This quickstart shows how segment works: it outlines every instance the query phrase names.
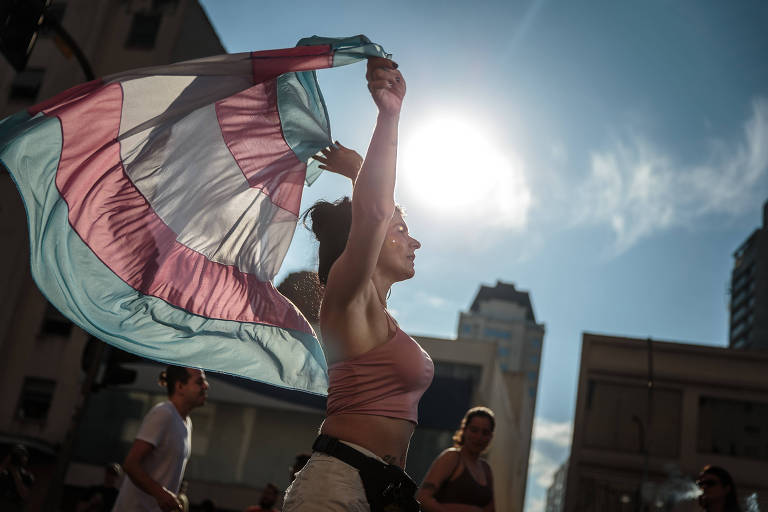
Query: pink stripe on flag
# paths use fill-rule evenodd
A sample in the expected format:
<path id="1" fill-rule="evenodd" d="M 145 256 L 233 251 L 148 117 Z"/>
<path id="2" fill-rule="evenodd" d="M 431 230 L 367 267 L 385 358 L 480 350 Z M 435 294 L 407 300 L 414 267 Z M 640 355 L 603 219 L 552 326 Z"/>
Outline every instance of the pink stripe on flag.
<path id="1" fill-rule="evenodd" d="M 53 111 L 65 107 L 70 103 L 78 100 L 84 96 L 97 89 L 103 85 L 103 80 L 99 78 L 95 80 L 77 85 L 49 99 L 27 108 L 27 111 L 33 116 L 41 111 L 48 115 Z M 54 111 L 52 115 L 56 115 Z"/>
<path id="2" fill-rule="evenodd" d="M 191 313 L 217 319 L 262 323 L 312 333 L 311 327 L 290 302 L 277 292 L 272 283 L 259 281 L 255 276 L 240 271 L 234 267 L 209 261 L 202 255 L 177 242 L 175 233 L 163 223 L 124 172 L 116 139 L 119 130 L 122 104 L 122 89 L 118 82 L 103 87 L 78 101 L 50 110 L 60 118 L 62 126 L 62 153 L 56 179 L 57 188 L 68 205 L 70 224 L 89 247 L 116 275 L 139 292 L 160 298 Z"/>
<path id="3" fill-rule="evenodd" d="M 330 45 L 318 45 L 316 46 L 300 46 L 292 48 L 252 52 L 251 57 L 253 61 L 253 73 L 254 83 L 260 83 L 275 78 L 282 73 L 328 68 L 333 66 L 333 52 Z"/>
<path id="4" fill-rule="evenodd" d="M 251 187 L 262 189 L 274 204 L 298 216 L 306 171 L 306 164 L 300 161 L 284 139 L 279 114 L 277 108 L 277 80 L 269 80 L 216 103 L 216 113 L 224 140 Z"/>

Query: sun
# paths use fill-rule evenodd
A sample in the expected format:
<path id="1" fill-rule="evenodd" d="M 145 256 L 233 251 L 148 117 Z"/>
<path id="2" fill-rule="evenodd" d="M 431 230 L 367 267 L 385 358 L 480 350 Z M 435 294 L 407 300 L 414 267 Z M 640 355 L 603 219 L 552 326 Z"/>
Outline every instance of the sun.
<path id="1" fill-rule="evenodd" d="M 521 160 L 509 146 L 498 144 L 484 128 L 482 124 L 467 119 L 440 116 L 432 118 L 410 130 L 410 134 L 404 142 L 401 157 L 401 172 L 397 173 L 404 186 L 404 192 L 408 199 L 408 204 L 416 203 L 437 216 L 476 223 L 480 222 L 483 226 L 522 230 L 525 226 L 532 199 Z"/>

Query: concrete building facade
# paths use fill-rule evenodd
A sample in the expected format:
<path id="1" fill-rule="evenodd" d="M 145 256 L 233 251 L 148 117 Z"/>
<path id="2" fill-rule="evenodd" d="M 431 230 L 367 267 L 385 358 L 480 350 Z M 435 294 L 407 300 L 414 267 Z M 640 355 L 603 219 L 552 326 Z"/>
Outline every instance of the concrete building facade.
<path id="1" fill-rule="evenodd" d="M 598 335 L 585 333 L 583 339 L 573 437 L 566 487 L 565 512 L 660 510 L 699 510 L 693 499 L 698 494 L 693 480 L 704 465 L 713 464 L 726 468 L 733 476 L 742 499 L 755 492 L 763 508 L 768 502 L 768 427 L 768 372 L 768 354 L 750 353 L 723 348 Z"/>
<path id="2" fill-rule="evenodd" d="M 751 234 L 733 254 L 734 260 L 731 278 L 729 344 L 730 348 L 753 350 L 768 350 L 768 200 L 763 207 L 763 225 Z"/>
<path id="3" fill-rule="evenodd" d="M 70 429 L 72 416 L 81 402 L 80 385 L 82 381 L 81 360 L 89 335 L 74 326 L 49 305 L 34 283 L 30 274 L 27 224 L 23 206 L 16 188 L 7 172 L 0 172 L 0 239 L 4 249 L 0 255 L 0 354 L 0 385 L 3 393 L 0 402 L 0 456 L 9 443 L 22 441 L 31 449 L 33 470 L 38 480 L 28 510 L 38 510 L 44 500 L 59 450 Z M 167 0 L 160 2 L 133 0 L 70 0 L 52 2 L 48 15 L 56 17 L 82 49 L 97 77 L 123 70 L 150 66 L 226 53 L 198 0 Z M 50 33 L 40 33 L 25 70 L 17 72 L 0 56 L 0 119 L 87 80 L 81 68 L 68 49 Z"/>
<path id="4" fill-rule="evenodd" d="M 508 483 L 516 499 L 515 510 L 522 510 L 524 502 L 539 376 L 539 372 L 545 327 L 537 322 L 528 292 L 517 290 L 513 284 L 498 281 L 495 286 L 481 286 L 468 311 L 459 314 L 458 339 L 478 343 L 494 344 L 496 348 L 496 357 L 504 377 L 514 413 L 514 419 L 519 436 L 515 453 L 510 455 L 513 459 L 514 471 Z"/>

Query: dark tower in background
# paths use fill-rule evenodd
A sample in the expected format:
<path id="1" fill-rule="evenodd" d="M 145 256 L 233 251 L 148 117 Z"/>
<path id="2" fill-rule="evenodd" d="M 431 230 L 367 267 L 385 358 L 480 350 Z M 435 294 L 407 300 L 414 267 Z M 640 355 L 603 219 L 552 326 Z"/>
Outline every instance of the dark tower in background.
<path id="1" fill-rule="evenodd" d="M 763 224 L 761 228 L 756 229 L 734 253 L 734 262 L 731 280 L 729 348 L 755 350 L 768 350 L 768 200 L 763 206 Z"/>

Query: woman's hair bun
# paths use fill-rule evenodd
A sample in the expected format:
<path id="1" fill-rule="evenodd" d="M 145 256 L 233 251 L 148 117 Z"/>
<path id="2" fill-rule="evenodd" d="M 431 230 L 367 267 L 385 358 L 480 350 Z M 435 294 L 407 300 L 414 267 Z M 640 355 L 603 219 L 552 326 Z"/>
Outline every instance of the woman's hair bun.
<path id="1" fill-rule="evenodd" d="M 330 202 L 322 200 L 317 202 L 303 214 L 302 221 L 305 227 L 312 230 L 319 243 L 318 260 L 318 278 L 322 284 L 326 284 L 330 268 L 343 251 L 346 246 L 351 226 L 352 216 L 352 204 L 349 197 L 344 197 L 336 201 Z M 311 220 L 311 227 L 306 225 L 308 216 Z"/>
<path id="2" fill-rule="evenodd" d="M 302 218 L 303 223 L 307 228 L 312 230 L 317 240 L 321 242 L 336 233 L 343 234 L 345 238 L 348 236 L 349 228 L 351 221 L 351 201 L 349 197 L 344 197 L 333 202 L 322 200 L 317 202 L 305 212 Z M 307 216 L 311 221 L 311 226 L 307 226 Z"/>

